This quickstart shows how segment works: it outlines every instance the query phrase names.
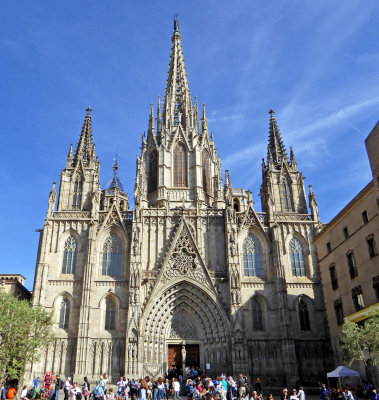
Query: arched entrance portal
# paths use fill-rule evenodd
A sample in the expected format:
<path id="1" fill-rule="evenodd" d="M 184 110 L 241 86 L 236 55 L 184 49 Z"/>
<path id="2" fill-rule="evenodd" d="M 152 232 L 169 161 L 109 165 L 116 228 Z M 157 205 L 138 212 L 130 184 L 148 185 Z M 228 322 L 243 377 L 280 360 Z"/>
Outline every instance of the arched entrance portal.
<path id="1" fill-rule="evenodd" d="M 139 359 L 141 376 L 155 376 L 162 375 L 168 370 L 169 362 L 175 362 L 175 367 L 182 367 L 196 361 L 195 366 L 205 369 L 208 363 L 211 368 L 210 373 L 229 372 L 229 323 L 223 310 L 217 302 L 216 295 L 206 291 L 196 283 L 185 280 L 179 280 L 163 288 L 150 302 L 145 310 L 141 319 L 140 332 L 140 342 L 143 349 L 141 358 Z"/>

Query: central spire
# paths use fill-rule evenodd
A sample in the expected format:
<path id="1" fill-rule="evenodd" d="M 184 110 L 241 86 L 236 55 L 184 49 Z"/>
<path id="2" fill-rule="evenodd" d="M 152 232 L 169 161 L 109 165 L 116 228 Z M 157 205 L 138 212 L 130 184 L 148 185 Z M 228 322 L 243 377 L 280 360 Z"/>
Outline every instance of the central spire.
<path id="1" fill-rule="evenodd" d="M 181 124 L 183 128 L 192 125 L 192 100 L 188 82 L 182 46 L 182 38 L 179 29 L 179 22 L 176 16 L 174 19 L 174 32 L 172 38 L 172 45 L 168 76 L 165 99 L 164 110 L 164 124 L 166 128 Z"/>
<path id="2" fill-rule="evenodd" d="M 270 114 L 269 133 L 268 156 L 268 161 L 271 159 L 275 163 L 280 163 L 283 159 L 287 159 L 287 153 L 285 148 L 283 142 L 278 126 L 276 119 L 274 115 L 275 114 L 274 110 L 270 109 L 269 114 Z"/>

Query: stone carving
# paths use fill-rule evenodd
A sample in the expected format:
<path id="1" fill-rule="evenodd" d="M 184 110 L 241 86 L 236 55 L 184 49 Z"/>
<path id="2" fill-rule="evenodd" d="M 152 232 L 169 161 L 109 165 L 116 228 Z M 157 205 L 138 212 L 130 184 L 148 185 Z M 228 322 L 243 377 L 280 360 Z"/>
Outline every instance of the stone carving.
<path id="1" fill-rule="evenodd" d="M 172 338 L 185 338 L 190 339 L 199 337 L 198 332 L 194 324 L 188 316 L 184 314 L 178 314 L 171 320 L 171 325 L 169 337 Z"/>

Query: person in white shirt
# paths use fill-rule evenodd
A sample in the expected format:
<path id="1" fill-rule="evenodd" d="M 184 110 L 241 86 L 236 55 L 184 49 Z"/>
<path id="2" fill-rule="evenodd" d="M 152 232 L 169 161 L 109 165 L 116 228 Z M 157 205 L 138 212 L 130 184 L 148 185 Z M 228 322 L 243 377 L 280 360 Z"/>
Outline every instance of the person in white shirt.
<path id="1" fill-rule="evenodd" d="M 25 386 L 27 385 L 23 386 L 23 388 L 21 392 L 21 397 L 20 395 L 21 400 L 23 400 L 27 395 L 27 386 Z"/>
<path id="2" fill-rule="evenodd" d="M 64 391 L 65 397 L 64 395 L 64 400 L 68 400 L 70 395 L 71 379 L 71 377 L 68 377 L 65 382 L 64 385 Z"/>
<path id="3" fill-rule="evenodd" d="M 180 399 L 179 395 L 180 391 L 180 385 L 179 381 L 175 378 L 173 380 L 174 399 Z"/>
<path id="4" fill-rule="evenodd" d="M 299 387 L 298 398 L 300 400 L 305 400 L 305 393 L 302 386 Z"/>
<path id="5" fill-rule="evenodd" d="M 107 392 L 107 388 L 108 378 L 107 374 L 104 374 L 102 379 L 101 382 L 102 387 L 103 386 L 104 391 L 105 395 Z"/>
<path id="6" fill-rule="evenodd" d="M 290 396 L 290 400 L 298 400 L 297 393 L 296 389 L 293 389 L 292 391 L 292 395 Z"/>
<path id="7" fill-rule="evenodd" d="M 76 382 L 74 382 L 73 387 L 71 390 L 71 400 L 79 400 L 78 398 L 79 396 L 81 400 L 81 390 L 78 386 Z M 80 396 L 77 395 L 80 393 Z"/>
<path id="8" fill-rule="evenodd" d="M 120 379 L 117 383 L 118 389 L 118 394 L 121 395 L 122 395 L 126 382 L 124 381 L 123 377 L 120 377 Z"/>

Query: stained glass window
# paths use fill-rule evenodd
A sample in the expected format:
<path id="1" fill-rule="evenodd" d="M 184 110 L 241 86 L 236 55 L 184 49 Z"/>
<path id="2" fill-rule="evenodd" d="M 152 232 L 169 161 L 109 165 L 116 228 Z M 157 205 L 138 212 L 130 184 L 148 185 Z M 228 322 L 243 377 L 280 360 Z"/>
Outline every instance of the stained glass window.
<path id="1" fill-rule="evenodd" d="M 244 276 L 264 276 L 264 271 L 263 256 L 260 242 L 254 235 L 250 235 L 243 241 L 243 248 L 244 270 Z"/>
<path id="2" fill-rule="evenodd" d="M 186 187 L 187 185 L 187 166 L 186 151 L 184 145 L 178 143 L 174 151 L 174 187 Z"/>
<path id="3" fill-rule="evenodd" d="M 148 188 L 148 192 L 151 193 L 157 190 L 158 170 L 158 154 L 156 150 L 155 149 L 150 152 L 149 159 L 149 175 Z"/>
<path id="4" fill-rule="evenodd" d="M 293 276 L 305 276 L 306 274 L 305 268 L 304 257 L 303 247 L 301 243 L 297 238 L 292 238 L 289 244 L 289 250 L 291 262 L 292 272 Z"/>
<path id="5" fill-rule="evenodd" d="M 75 209 L 79 209 L 81 208 L 82 194 L 83 184 L 82 180 L 78 178 L 78 179 L 75 180 L 74 187 L 73 200 L 72 207 Z"/>
<path id="6" fill-rule="evenodd" d="M 112 300 L 107 300 L 106 304 L 105 323 L 105 329 L 108 330 L 114 330 L 115 328 L 116 309 L 116 305 L 114 301 Z"/>
<path id="7" fill-rule="evenodd" d="M 210 195 L 211 195 L 211 186 L 210 173 L 209 156 L 208 151 L 204 149 L 202 153 L 202 170 L 203 188 L 204 192 Z"/>
<path id="8" fill-rule="evenodd" d="M 281 185 L 282 195 L 283 211 L 294 211 L 293 207 L 292 196 L 291 186 L 289 180 L 285 178 L 282 181 Z"/>
<path id="9" fill-rule="evenodd" d="M 300 299 L 299 301 L 298 308 L 300 325 L 300 329 L 303 330 L 310 330 L 310 325 L 308 308 L 307 304 L 303 301 L 305 300 Z"/>
<path id="10" fill-rule="evenodd" d="M 75 238 L 71 235 L 72 236 L 69 236 L 65 243 L 64 248 L 63 259 L 62 270 L 62 274 L 74 274 L 76 270 L 76 263 L 78 244 Z"/>
<path id="11" fill-rule="evenodd" d="M 60 313 L 59 324 L 59 328 L 66 329 L 68 329 L 69 324 L 70 308 L 70 303 L 68 299 L 63 299 L 61 304 Z"/>
<path id="12" fill-rule="evenodd" d="M 120 239 L 117 234 L 113 233 L 106 239 L 103 248 L 102 273 L 102 275 L 115 276 L 121 276 L 122 258 L 122 243 Z"/>
<path id="13" fill-rule="evenodd" d="M 253 330 L 259 331 L 263 331 L 264 330 L 263 323 L 263 314 L 262 305 L 259 299 L 255 298 L 252 301 L 252 306 L 253 326 Z"/>

